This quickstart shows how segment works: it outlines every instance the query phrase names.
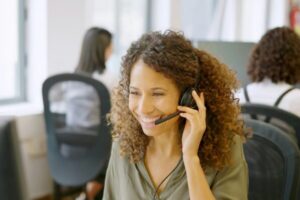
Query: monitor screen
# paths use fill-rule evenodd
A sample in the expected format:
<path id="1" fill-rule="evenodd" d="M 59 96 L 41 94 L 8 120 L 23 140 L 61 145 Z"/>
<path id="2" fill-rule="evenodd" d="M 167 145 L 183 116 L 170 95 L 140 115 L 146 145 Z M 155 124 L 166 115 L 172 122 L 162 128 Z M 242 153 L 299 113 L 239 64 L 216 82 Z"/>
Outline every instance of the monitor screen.
<path id="1" fill-rule="evenodd" d="M 255 44 L 256 43 L 244 42 L 238 42 L 204 41 L 197 41 L 199 42 L 194 42 L 193 45 L 198 48 L 204 50 L 208 52 L 217 58 L 223 63 L 235 71 L 240 82 L 242 87 L 249 83 L 250 81 L 247 75 L 247 69 L 246 69 L 249 57 L 252 50 Z"/>

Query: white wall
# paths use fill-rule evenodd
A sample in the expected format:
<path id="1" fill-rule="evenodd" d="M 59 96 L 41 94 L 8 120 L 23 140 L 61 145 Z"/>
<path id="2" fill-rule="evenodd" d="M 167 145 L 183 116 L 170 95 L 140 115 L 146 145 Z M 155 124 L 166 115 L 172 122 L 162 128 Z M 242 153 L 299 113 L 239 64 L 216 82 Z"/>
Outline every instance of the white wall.
<path id="1" fill-rule="evenodd" d="M 48 35 L 47 39 L 48 45 L 48 75 L 54 74 L 67 71 L 73 71 L 76 65 L 78 60 L 81 42 L 85 31 L 86 25 L 86 3 L 89 1 L 83 0 L 49 0 L 47 4 L 48 8 L 48 14 L 47 18 L 48 26 Z"/>
<path id="2" fill-rule="evenodd" d="M 180 0 L 162 0 L 164 1 L 158 0 L 154 0 L 150 2 L 152 2 L 151 15 L 151 30 L 154 31 L 163 31 L 167 29 L 178 30 L 180 30 L 181 26 L 180 11 Z"/>

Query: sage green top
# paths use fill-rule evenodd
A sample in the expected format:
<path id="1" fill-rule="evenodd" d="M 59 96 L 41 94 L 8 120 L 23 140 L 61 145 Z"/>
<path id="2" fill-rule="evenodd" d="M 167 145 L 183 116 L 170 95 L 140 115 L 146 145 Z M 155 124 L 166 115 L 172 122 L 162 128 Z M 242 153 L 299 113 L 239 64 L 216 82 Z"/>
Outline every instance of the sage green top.
<path id="1" fill-rule="evenodd" d="M 107 171 L 106 176 L 103 200 L 152 200 L 155 192 L 155 189 L 143 161 L 141 161 L 135 164 L 130 162 L 127 157 L 121 157 L 119 153 L 119 146 L 117 142 L 114 142 Z M 208 168 L 205 173 L 207 181 L 214 195 L 217 200 L 246 200 L 248 191 L 248 168 L 244 157 L 241 139 L 237 135 L 233 148 L 232 155 L 233 161 L 231 165 L 226 167 L 220 171 L 213 170 L 212 168 Z M 165 187 L 156 199 L 165 200 L 189 200 L 188 184 L 183 161 L 181 160 L 178 166 L 168 179 Z"/>

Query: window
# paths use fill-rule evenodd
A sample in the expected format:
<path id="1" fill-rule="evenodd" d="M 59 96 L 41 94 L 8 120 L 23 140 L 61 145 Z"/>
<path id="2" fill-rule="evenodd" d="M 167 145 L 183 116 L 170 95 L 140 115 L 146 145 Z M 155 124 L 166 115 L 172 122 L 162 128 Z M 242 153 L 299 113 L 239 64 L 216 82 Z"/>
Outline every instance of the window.
<path id="1" fill-rule="evenodd" d="M 115 0 L 111 1 L 103 0 L 93 0 L 93 13 L 91 17 L 92 24 L 106 28 L 111 31 L 114 35 L 115 41 L 115 50 L 119 51 L 115 53 L 122 55 L 130 45 L 132 41 L 137 40 L 141 35 L 149 30 L 149 19 L 150 5 L 149 7 L 150 0 Z"/>
<path id="2" fill-rule="evenodd" d="M 17 101 L 21 101 L 25 99 L 25 76 L 24 69 L 25 65 L 24 40 L 24 21 L 25 17 L 24 12 L 24 0 L 0 0 L 0 27 L 2 27 L 0 34 L 0 89 L 0 104 L 16 102 Z"/>

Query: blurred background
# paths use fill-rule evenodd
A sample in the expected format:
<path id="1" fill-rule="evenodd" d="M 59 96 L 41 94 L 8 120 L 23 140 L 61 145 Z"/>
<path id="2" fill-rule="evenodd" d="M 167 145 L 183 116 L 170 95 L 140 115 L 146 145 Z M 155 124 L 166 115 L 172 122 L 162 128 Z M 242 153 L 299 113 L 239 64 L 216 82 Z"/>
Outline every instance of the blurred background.
<path id="1" fill-rule="evenodd" d="M 231 67 L 237 72 L 242 85 L 247 83 L 245 66 L 252 47 L 267 30 L 279 26 L 289 26 L 298 31 L 300 23 L 298 1 L 280 0 L 108 0 L 0 0 L 0 114 L 2 118 L 14 119 L 14 124 L 12 152 L 15 159 L 17 170 L 16 180 L 20 181 L 21 199 L 41 199 L 52 194 L 53 187 L 46 156 L 45 129 L 43 118 L 43 108 L 41 92 L 42 83 L 48 77 L 55 74 L 65 72 L 73 72 L 74 68 L 78 61 L 81 42 L 85 31 L 92 26 L 97 26 L 105 28 L 113 33 L 114 47 L 113 55 L 108 62 L 108 69 L 119 75 L 120 61 L 132 41 L 136 40 L 144 33 L 150 31 L 171 29 L 181 31 L 197 46 L 208 50 Z M 0 160 L 0 167 L 4 168 L 4 161 Z M 6 151 L 6 147 L 2 146 L 1 150 Z M 236 46 L 227 44 L 234 42 Z"/>

